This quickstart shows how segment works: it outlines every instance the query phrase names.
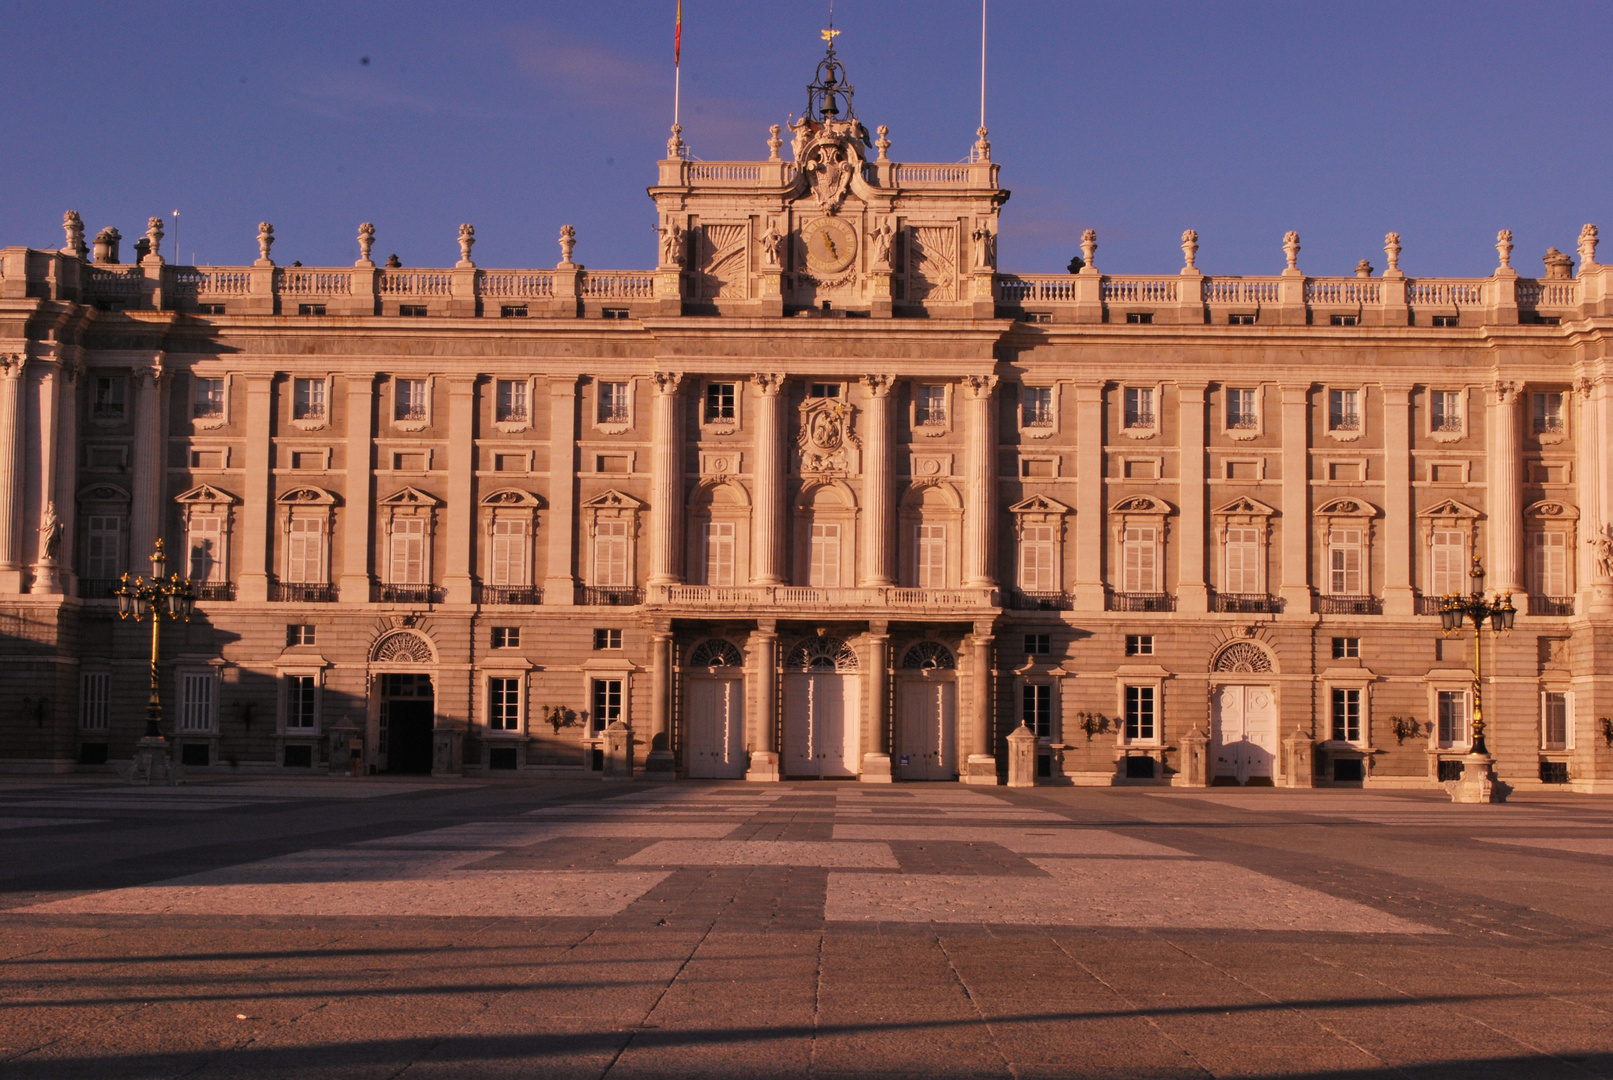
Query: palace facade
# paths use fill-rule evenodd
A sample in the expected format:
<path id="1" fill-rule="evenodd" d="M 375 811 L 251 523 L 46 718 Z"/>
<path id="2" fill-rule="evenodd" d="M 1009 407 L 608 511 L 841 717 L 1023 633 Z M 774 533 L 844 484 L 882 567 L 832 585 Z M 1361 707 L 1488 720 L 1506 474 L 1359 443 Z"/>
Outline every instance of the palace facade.
<path id="1" fill-rule="evenodd" d="M 764 161 L 697 162 L 674 133 L 650 193 L 661 232 L 654 270 L 602 272 L 575 264 L 569 226 L 554 269 L 481 269 L 464 225 L 456 264 L 434 270 L 375 264 L 368 224 L 353 267 L 277 266 L 265 223 L 256 262 L 229 268 L 170 264 L 156 217 L 126 264 L 115 228 L 92 241 L 70 211 L 62 249 L 0 248 L 0 650 L 5 657 L 0 769 L 105 770 L 130 759 L 144 730 L 150 625 L 121 620 L 111 592 L 161 541 L 200 593 L 194 619 L 162 627 L 163 730 L 187 768 L 573 775 L 645 771 L 678 777 L 999 781 L 1009 731 L 1031 729 L 1039 782 L 1431 786 L 1456 776 L 1472 735 L 1474 633 L 1441 634 L 1440 596 L 1471 590 L 1474 559 L 1520 612 L 1510 634 L 1484 634 L 1482 701 L 1499 778 L 1604 790 L 1613 776 L 1613 274 L 1595 261 L 1596 229 L 1524 278 L 1504 232 L 1486 279 L 1408 278 L 1390 233 L 1384 268 L 1331 279 L 1306 273 L 1293 232 L 1271 277 L 1219 277 L 1197 269 L 1197 235 L 1183 234 L 1181 269 L 1145 277 L 1103 274 L 1090 232 L 1077 273 L 1032 276 L 997 269 L 997 222 L 1007 200 L 984 128 L 968 163 L 899 164 L 883 126 L 869 137 L 831 53 L 796 126 L 772 129 Z"/>

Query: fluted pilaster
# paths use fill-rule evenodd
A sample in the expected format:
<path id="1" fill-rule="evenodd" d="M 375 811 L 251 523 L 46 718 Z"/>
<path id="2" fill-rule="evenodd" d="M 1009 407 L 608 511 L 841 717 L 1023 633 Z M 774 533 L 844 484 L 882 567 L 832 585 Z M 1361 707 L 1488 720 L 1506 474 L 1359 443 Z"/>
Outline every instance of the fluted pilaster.
<path id="1" fill-rule="evenodd" d="M 863 435 L 865 444 L 863 497 L 865 505 L 864 522 L 864 584 L 871 586 L 895 585 L 893 550 L 894 484 L 890 431 L 890 394 L 894 379 L 888 375 L 867 375 L 862 379 L 869 392 Z"/>
<path id="2" fill-rule="evenodd" d="M 162 532 L 162 502 L 165 473 L 162 442 L 162 393 L 168 378 L 159 360 L 151 366 L 135 368 L 131 373 L 135 388 L 135 426 L 133 451 L 130 564 L 138 566 L 148 556 Z"/>
<path id="3" fill-rule="evenodd" d="M 967 404 L 967 485 L 964 527 L 964 587 L 994 587 L 996 578 L 993 556 L 996 506 L 996 483 L 994 421 L 994 392 L 999 379 L 994 375 L 975 375 L 964 378 L 963 389 Z"/>
<path id="4" fill-rule="evenodd" d="M 1522 593 L 1524 588 L 1522 577 L 1522 524 L 1520 437 L 1519 423 L 1520 419 L 1521 386 L 1516 382 L 1498 381 L 1494 389 L 1490 434 L 1491 444 L 1488 462 L 1488 480 L 1490 543 L 1487 587 L 1502 592 Z"/>
<path id="5" fill-rule="evenodd" d="M 575 376 L 551 377 L 549 381 L 550 402 L 549 501 L 549 525 L 544 600 L 545 605 L 569 606 L 575 603 L 577 578 L 573 570 L 576 533 L 576 445 L 578 429 L 578 381 Z"/>
<path id="6" fill-rule="evenodd" d="M 678 394 L 684 376 L 677 372 L 655 372 L 652 429 L 652 482 L 650 575 L 648 581 L 651 586 L 676 584 L 682 581 L 679 553 L 680 522 L 683 518 L 682 434 L 678 424 Z"/>
<path id="7" fill-rule="evenodd" d="M 757 392 L 754 421 L 755 443 L 753 454 L 754 483 L 751 557 L 752 561 L 751 582 L 760 585 L 784 584 L 784 497 L 785 471 L 783 440 L 784 376 L 771 373 L 758 373 L 751 378 Z"/>
<path id="8" fill-rule="evenodd" d="M 0 356 L 0 592 L 21 592 L 20 531 L 23 493 L 18 474 L 21 459 L 19 440 L 23 426 L 21 422 L 22 384 L 25 362 L 23 355 Z"/>

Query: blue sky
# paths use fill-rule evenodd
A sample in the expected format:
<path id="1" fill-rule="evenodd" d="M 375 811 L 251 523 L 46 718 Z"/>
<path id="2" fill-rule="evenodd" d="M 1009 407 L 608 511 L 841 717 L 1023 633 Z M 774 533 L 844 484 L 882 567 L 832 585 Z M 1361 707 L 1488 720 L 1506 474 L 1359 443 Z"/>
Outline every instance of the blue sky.
<path id="1" fill-rule="evenodd" d="M 459 222 L 475 223 L 482 266 L 553 266 L 559 225 L 577 226 L 577 261 L 599 268 L 650 267 L 655 257 L 649 186 L 671 122 L 673 0 L 501 3 L 90 3 L 0 2 L 0 89 L 4 104 L 0 245 L 60 246 L 62 210 L 80 209 L 91 232 L 114 223 L 132 241 L 149 215 L 179 209 L 182 259 L 237 264 L 254 258 L 257 221 L 273 221 L 281 263 L 350 265 L 359 221 L 377 224 L 376 256 L 396 252 L 407 266 L 450 266 Z M 1613 78 L 1608 75 L 1613 3 L 1088 3 L 991 0 L 987 120 L 1007 188 L 1000 256 L 1004 270 L 1062 271 L 1087 226 L 1099 231 L 1099 267 L 1111 272 L 1171 272 L 1180 266 L 1180 231 L 1198 229 L 1205 272 L 1263 274 L 1280 270 L 1282 232 L 1298 229 L 1308 272 L 1343 275 L 1363 256 L 1382 269 L 1382 234 L 1399 230 L 1408 274 L 1487 275 L 1497 228 L 1514 230 L 1522 272 L 1537 272 L 1548 244 L 1570 251 L 1585 220 L 1613 230 Z M 977 120 L 979 0 L 836 0 L 839 43 L 865 123 L 889 125 L 896 160 L 953 162 L 966 156 Z M 685 0 L 683 122 L 692 152 L 708 160 L 765 157 L 766 126 L 802 109 L 828 3 Z"/>

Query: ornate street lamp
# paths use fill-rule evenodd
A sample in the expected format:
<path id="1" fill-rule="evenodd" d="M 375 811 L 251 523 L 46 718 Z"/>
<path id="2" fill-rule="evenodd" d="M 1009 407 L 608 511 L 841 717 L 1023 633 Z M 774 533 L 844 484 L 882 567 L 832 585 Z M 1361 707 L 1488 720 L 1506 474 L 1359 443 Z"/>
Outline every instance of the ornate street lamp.
<path id="1" fill-rule="evenodd" d="M 159 682 L 159 634 L 162 614 L 166 614 L 170 620 L 183 619 L 188 622 L 194 607 L 196 592 L 190 578 L 181 579 L 177 573 L 164 578 L 166 559 L 163 539 L 158 538 L 151 556 L 152 573 L 150 581 L 138 576 L 131 581 L 129 574 L 122 574 L 120 586 L 113 592 L 117 598 L 120 618 L 141 621 L 149 617 L 151 621 L 150 680 L 145 739 L 162 739 L 159 726 L 162 716 Z"/>
<path id="2" fill-rule="evenodd" d="M 1486 598 L 1483 586 L 1485 572 L 1478 557 L 1474 556 L 1469 574 L 1473 586 L 1469 596 L 1450 594 L 1441 598 L 1440 610 L 1443 630 L 1448 634 L 1460 633 L 1469 619 L 1474 623 L 1475 635 L 1472 727 L 1473 735 L 1470 757 L 1488 757 L 1482 706 L 1482 630 L 1485 622 L 1489 622 L 1493 634 L 1512 631 L 1516 614 L 1510 598 L 1510 592 Z"/>

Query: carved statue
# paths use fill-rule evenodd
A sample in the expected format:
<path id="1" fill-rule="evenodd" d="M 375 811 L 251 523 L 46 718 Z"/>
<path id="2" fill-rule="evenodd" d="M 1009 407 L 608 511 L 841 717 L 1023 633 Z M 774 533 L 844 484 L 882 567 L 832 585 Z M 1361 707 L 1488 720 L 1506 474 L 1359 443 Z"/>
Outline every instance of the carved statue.
<path id="1" fill-rule="evenodd" d="M 87 254 L 88 250 L 84 237 L 84 228 L 82 220 L 77 210 L 69 210 L 64 213 L 63 224 L 65 235 L 65 243 L 62 251 L 82 259 Z"/>
<path id="2" fill-rule="evenodd" d="M 803 116 L 788 125 L 792 132 L 791 145 L 793 158 L 799 164 L 803 164 L 806 146 L 811 133 L 811 123 L 808 117 Z"/>
<path id="3" fill-rule="evenodd" d="M 258 243 L 260 250 L 260 262 L 270 263 L 270 251 L 275 238 L 273 224 L 263 221 L 259 226 L 258 233 Z"/>
<path id="4" fill-rule="evenodd" d="M 559 243 L 562 253 L 562 261 L 560 265 L 567 267 L 573 265 L 572 256 L 576 241 L 576 235 L 574 227 L 569 224 L 563 224 L 560 230 L 559 237 Z"/>
<path id="5" fill-rule="evenodd" d="M 974 242 L 974 268 L 978 270 L 995 268 L 996 258 L 996 239 L 987 222 L 980 222 L 972 234 Z"/>
<path id="6" fill-rule="evenodd" d="M 874 246 L 876 265 L 885 268 L 890 268 L 891 264 L 895 233 L 889 218 L 885 218 L 883 222 L 872 231 L 871 236 Z"/>
<path id="7" fill-rule="evenodd" d="M 63 534 L 63 525 L 56 512 L 54 501 L 49 501 L 42 517 L 39 530 L 40 542 L 40 562 L 56 562 Z"/>
<path id="8" fill-rule="evenodd" d="M 683 266 L 685 259 L 685 230 L 675 222 L 670 222 L 661 229 L 661 265 L 666 266 Z"/>
<path id="9" fill-rule="evenodd" d="M 760 238 L 760 242 L 764 258 L 764 265 L 770 269 L 780 268 L 782 264 L 782 248 L 784 237 L 778 230 L 775 222 L 770 219 L 766 230 Z"/>
<path id="10" fill-rule="evenodd" d="M 362 263 L 369 263 L 371 259 L 371 253 L 375 236 L 375 226 L 368 222 L 360 224 L 357 238 L 359 243 Z"/>
<path id="11" fill-rule="evenodd" d="M 1606 579 L 1613 579 L 1613 524 L 1603 526 L 1601 532 L 1589 542 L 1593 545 L 1598 578 Z"/>
<path id="12" fill-rule="evenodd" d="M 475 230 L 473 225 L 466 223 L 460 225 L 458 235 L 458 243 L 461 253 L 461 264 L 469 264 L 471 260 L 471 250 L 475 242 Z"/>

